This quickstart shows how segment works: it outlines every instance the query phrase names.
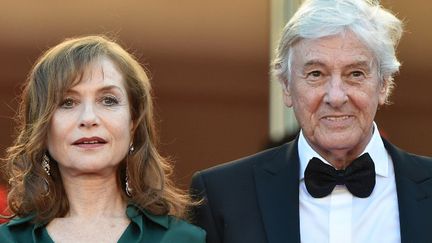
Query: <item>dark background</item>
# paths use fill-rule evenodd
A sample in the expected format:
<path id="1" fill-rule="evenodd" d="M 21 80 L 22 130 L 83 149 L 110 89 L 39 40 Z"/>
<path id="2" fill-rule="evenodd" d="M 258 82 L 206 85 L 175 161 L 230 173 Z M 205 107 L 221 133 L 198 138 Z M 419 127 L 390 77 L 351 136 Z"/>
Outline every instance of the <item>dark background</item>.
<path id="1" fill-rule="evenodd" d="M 14 124 L 13 117 L 16 107 L 15 97 L 19 92 L 19 88 L 35 60 L 45 49 L 58 43 L 66 37 L 88 34 L 106 34 L 117 37 L 122 45 L 135 53 L 151 72 L 155 98 L 158 125 L 161 135 L 161 149 L 163 154 L 172 158 L 175 163 L 177 181 L 183 188 L 187 186 L 194 171 L 254 153 L 268 145 L 269 87 L 269 61 L 270 2 L 262 0 L 229 0 L 209 1 L 197 0 L 119 1 L 85 0 L 69 1 L 44 0 L 40 1 L 3 1 L 0 6 L 0 155 L 4 155 L 4 150 L 12 143 Z M 407 30 L 400 45 L 398 55 L 403 64 L 400 75 L 395 79 L 397 85 L 392 99 L 393 105 L 381 108 L 377 116 L 378 125 L 392 142 L 411 152 L 427 155 L 432 155 L 430 138 L 432 134 L 431 90 L 432 86 L 429 76 L 432 65 L 431 3 L 426 0 L 389 0 L 381 2 L 405 20 Z"/>

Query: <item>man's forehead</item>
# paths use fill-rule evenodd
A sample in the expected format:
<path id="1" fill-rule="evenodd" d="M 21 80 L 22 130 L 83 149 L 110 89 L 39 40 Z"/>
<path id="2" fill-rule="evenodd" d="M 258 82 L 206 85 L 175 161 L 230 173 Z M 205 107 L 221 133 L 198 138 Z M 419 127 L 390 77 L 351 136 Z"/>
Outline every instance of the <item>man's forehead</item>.
<path id="1" fill-rule="evenodd" d="M 344 64 L 346 64 L 345 66 L 349 68 L 350 67 L 357 67 L 370 68 L 374 64 L 373 60 L 369 59 L 357 58 L 359 59 L 355 59 L 349 60 L 351 61 Z M 320 66 L 324 66 L 328 65 L 328 62 L 326 60 L 316 59 L 311 59 L 303 63 L 303 65 L 305 68 L 310 67 Z"/>
<path id="2" fill-rule="evenodd" d="M 335 36 L 325 37 L 317 39 L 304 39 L 295 44 L 292 49 L 293 53 L 292 57 L 294 62 L 303 66 L 320 65 L 324 65 L 330 63 L 339 63 L 351 66 L 353 65 L 370 66 L 374 63 L 374 56 L 371 50 L 364 45 L 360 40 L 353 35 L 337 35 Z"/>

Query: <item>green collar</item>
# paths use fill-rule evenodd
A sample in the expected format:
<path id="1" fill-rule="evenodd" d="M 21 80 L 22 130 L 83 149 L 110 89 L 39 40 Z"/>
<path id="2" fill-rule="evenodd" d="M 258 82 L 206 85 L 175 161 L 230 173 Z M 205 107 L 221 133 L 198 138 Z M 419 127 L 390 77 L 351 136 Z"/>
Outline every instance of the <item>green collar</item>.
<path id="1" fill-rule="evenodd" d="M 150 221 L 159 225 L 167 229 L 169 228 L 169 220 L 170 220 L 169 216 L 165 215 L 156 215 L 152 214 L 146 210 L 139 207 L 133 204 L 128 204 L 126 211 L 127 216 L 131 219 L 131 221 L 138 225 L 141 231 L 143 230 L 143 220 L 141 220 L 141 216 L 143 216 L 150 220 Z"/>
<path id="2" fill-rule="evenodd" d="M 151 213 L 146 210 L 139 207 L 132 203 L 129 203 L 127 206 L 126 213 L 130 220 L 139 226 L 142 231 L 143 226 L 143 222 L 144 221 L 140 220 L 142 215 L 152 222 L 157 224 L 167 229 L 169 228 L 169 222 L 170 218 L 166 215 L 155 215 Z M 8 224 L 9 227 L 13 226 L 18 225 L 29 223 L 35 218 L 35 213 L 30 215 L 22 218 L 15 218 L 11 220 Z M 47 225 L 43 223 L 39 223 L 34 225 L 34 229 Z"/>
<path id="3" fill-rule="evenodd" d="M 35 218 L 35 214 L 29 214 L 31 215 L 22 218 L 16 217 L 12 219 L 7 223 L 9 227 L 12 226 L 24 224 L 30 222 Z"/>

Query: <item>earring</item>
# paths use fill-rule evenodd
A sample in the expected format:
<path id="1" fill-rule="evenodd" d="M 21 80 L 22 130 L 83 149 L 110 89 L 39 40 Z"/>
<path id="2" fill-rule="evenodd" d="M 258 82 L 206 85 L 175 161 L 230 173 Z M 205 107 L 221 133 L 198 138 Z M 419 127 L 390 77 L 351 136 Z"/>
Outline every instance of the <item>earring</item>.
<path id="1" fill-rule="evenodd" d="M 133 153 L 135 149 L 132 143 L 129 147 L 129 154 L 132 154 Z"/>
<path id="2" fill-rule="evenodd" d="M 42 159 L 42 163 L 41 164 L 43 168 L 47 174 L 48 175 L 50 175 L 50 163 L 49 165 L 50 160 L 49 157 L 45 154 L 44 154 Z"/>
<path id="3" fill-rule="evenodd" d="M 128 168 L 126 164 L 126 169 L 125 186 L 125 191 L 127 195 L 127 196 L 131 197 L 132 195 L 132 190 L 129 185 L 128 172 Z M 134 151 L 135 149 L 132 143 L 131 143 L 129 147 L 129 155 L 131 155 Z"/>
<path id="4" fill-rule="evenodd" d="M 47 179 L 45 178 L 43 178 L 43 182 L 44 182 L 43 186 L 45 193 L 42 195 L 46 197 L 47 196 L 50 194 L 49 183 Z"/>
<path id="5" fill-rule="evenodd" d="M 129 185 L 128 179 L 128 175 L 126 175 L 125 182 L 125 190 L 128 197 L 131 197 L 132 195 L 132 190 Z"/>

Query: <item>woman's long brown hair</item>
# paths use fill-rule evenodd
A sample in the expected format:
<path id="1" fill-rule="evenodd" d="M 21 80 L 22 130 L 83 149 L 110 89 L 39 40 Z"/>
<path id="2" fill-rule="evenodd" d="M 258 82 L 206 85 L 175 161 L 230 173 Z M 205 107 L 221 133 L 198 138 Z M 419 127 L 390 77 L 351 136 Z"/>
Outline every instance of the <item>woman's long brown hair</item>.
<path id="1" fill-rule="evenodd" d="M 135 58 L 115 42 L 103 36 L 87 36 L 78 38 L 68 39 L 47 51 L 38 59 L 30 73 L 24 86 L 17 116 L 18 126 L 16 139 L 12 146 L 8 148 L 5 160 L 10 189 L 8 197 L 9 210 L 16 216 L 22 217 L 34 214 L 36 222 L 48 222 L 54 218 L 64 216 L 69 210 L 69 205 L 56 162 L 51 160 L 51 175 L 47 175 L 41 165 L 43 155 L 47 153 L 47 132 L 52 115 L 59 105 L 65 92 L 79 81 L 82 74 L 87 66 L 101 57 L 107 57 L 114 62 L 123 76 L 130 104 L 131 116 L 134 124 L 133 143 L 135 150 L 122 161 L 117 171 L 118 187 L 125 189 L 125 177 L 127 173 L 132 194 L 131 198 L 127 196 L 125 190 L 122 190 L 123 198 L 129 202 L 156 215 L 171 215 L 182 218 L 185 216 L 185 208 L 190 202 L 189 198 L 186 193 L 174 186 L 170 178 L 172 170 L 170 163 L 157 151 L 158 137 L 155 126 L 151 93 L 151 86 L 147 74 Z"/>

